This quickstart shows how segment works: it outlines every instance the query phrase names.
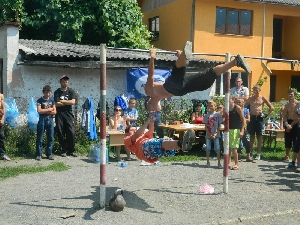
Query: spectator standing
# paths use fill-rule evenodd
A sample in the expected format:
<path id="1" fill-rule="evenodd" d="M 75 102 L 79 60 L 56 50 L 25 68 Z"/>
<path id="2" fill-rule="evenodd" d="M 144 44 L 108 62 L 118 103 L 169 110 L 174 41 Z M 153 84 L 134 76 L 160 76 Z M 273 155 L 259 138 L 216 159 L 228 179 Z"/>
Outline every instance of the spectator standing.
<path id="1" fill-rule="evenodd" d="M 56 126 L 56 130 L 58 138 L 62 153 L 60 156 L 65 157 L 68 155 L 75 157 L 78 155 L 75 152 L 75 127 L 74 116 L 72 111 L 72 107 L 75 103 L 75 91 L 71 88 L 68 87 L 69 83 L 69 76 L 63 75 L 60 79 L 60 83 L 61 87 L 57 89 L 54 93 L 54 100 L 56 104 L 56 108 L 57 112 L 55 118 Z"/>
<path id="2" fill-rule="evenodd" d="M 130 125 L 137 126 L 138 112 L 139 111 L 135 108 L 136 102 L 135 98 L 130 98 L 129 101 L 129 107 L 125 110 L 124 115 L 126 119 L 126 125 Z"/>
<path id="3" fill-rule="evenodd" d="M 234 102 L 235 96 L 230 97 L 229 112 L 229 159 L 229 163 L 228 165 L 230 169 L 237 170 L 239 169 L 238 162 L 238 155 L 237 150 L 239 146 L 240 142 L 240 138 L 242 138 L 244 133 L 245 123 L 243 112 L 240 106 L 236 105 Z M 232 168 L 231 161 L 231 155 L 232 151 L 234 154 L 234 160 L 235 162 L 233 167 Z"/>
<path id="4" fill-rule="evenodd" d="M 5 161 L 10 161 L 11 159 L 6 155 L 6 151 L 4 142 L 5 138 L 4 133 L 4 123 L 6 112 L 4 99 L 4 95 L 2 94 L 0 94 L 0 159 L 7 160 Z"/>
<path id="5" fill-rule="evenodd" d="M 247 100 L 249 97 L 249 90 L 248 88 L 243 86 L 243 82 L 241 78 L 242 77 L 237 77 L 235 81 L 236 87 L 231 88 L 230 93 L 232 93 L 230 94 L 239 98 L 244 98 L 242 99 Z"/>
<path id="6" fill-rule="evenodd" d="M 211 100 L 211 101 L 208 102 L 208 111 L 203 120 L 203 123 L 206 124 L 206 149 L 207 167 L 210 167 L 209 156 L 210 158 L 210 152 L 212 148 L 212 141 L 214 144 L 214 149 L 217 155 L 218 163 L 218 168 L 223 168 L 220 162 L 220 127 L 223 122 L 222 116 L 217 112 L 215 110 L 216 106 L 215 102 Z"/>
<path id="7" fill-rule="evenodd" d="M 283 124 L 285 131 L 284 135 L 285 139 L 285 144 L 286 152 L 284 160 L 289 163 L 289 157 L 292 147 L 296 145 L 297 132 L 298 128 L 298 116 L 296 112 L 297 108 L 298 101 L 295 98 L 295 91 L 291 90 L 289 91 L 288 92 L 288 98 L 289 102 L 285 105 L 282 112 L 282 116 Z"/>
<path id="8" fill-rule="evenodd" d="M 248 108 L 244 108 L 244 100 L 243 98 L 239 98 L 236 100 L 236 104 L 240 106 L 244 116 L 245 120 L 245 127 L 243 136 L 240 141 L 240 146 L 238 150 L 238 154 L 242 153 L 241 152 L 241 149 L 245 148 L 246 150 L 246 162 L 251 162 L 255 163 L 256 161 L 251 158 L 250 155 L 250 140 L 246 127 L 247 125 L 250 121 L 250 113 Z M 239 160 L 240 160 L 240 155 L 238 156 Z M 242 124 L 241 125 L 242 127 Z"/>
<path id="9" fill-rule="evenodd" d="M 119 106 L 115 106 L 114 109 L 114 116 L 110 117 L 109 122 L 109 128 L 112 129 L 117 130 L 121 130 L 125 129 L 126 121 L 122 116 L 122 111 L 123 111 L 121 107 Z M 117 161 L 121 161 L 122 159 L 120 155 L 121 151 L 121 146 L 116 146 L 117 157 Z M 125 150 L 127 155 L 127 160 L 131 160 L 130 153 L 130 152 L 125 146 Z M 123 125 L 123 129 L 122 127 Z"/>
<path id="10" fill-rule="evenodd" d="M 245 102 L 245 107 L 250 106 L 250 121 L 248 125 L 248 132 L 250 135 L 250 145 L 251 153 L 253 153 L 254 142 L 255 136 L 256 134 L 257 142 L 257 155 L 256 160 L 260 160 L 260 156 L 262 145 L 262 133 L 264 130 L 264 118 L 268 117 L 270 113 L 275 109 L 272 105 L 264 96 L 260 95 L 261 88 L 258 84 L 253 87 L 253 93 L 254 95 L 247 99 L 246 104 Z M 266 104 L 269 109 L 266 115 L 263 112 L 263 108 L 265 104 Z"/>
<path id="11" fill-rule="evenodd" d="M 51 88 L 49 85 L 45 85 L 42 90 L 43 94 L 43 96 L 37 100 L 37 111 L 39 114 L 39 120 L 37 126 L 36 152 L 36 160 L 41 160 L 42 158 L 42 145 L 44 133 L 46 131 L 47 140 L 46 155 L 49 160 L 54 160 L 54 157 L 52 152 L 54 137 L 54 127 L 53 118 L 56 113 L 56 108 L 55 104 L 54 99 L 50 97 L 51 95 Z"/>
<path id="12" fill-rule="evenodd" d="M 300 173 L 300 153 L 299 155 L 300 147 L 300 121 L 299 123 L 300 117 L 300 102 L 298 101 L 296 112 L 297 116 L 297 119 L 294 120 L 294 122 L 298 122 L 297 140 L 295 147 L 294 145 L 293 157 L 292 162 L 289 163 L 288 168 L 294 168 L 296 173 Z M 295 162 L 297 159 L 297 165 L 296 167 Z"/>

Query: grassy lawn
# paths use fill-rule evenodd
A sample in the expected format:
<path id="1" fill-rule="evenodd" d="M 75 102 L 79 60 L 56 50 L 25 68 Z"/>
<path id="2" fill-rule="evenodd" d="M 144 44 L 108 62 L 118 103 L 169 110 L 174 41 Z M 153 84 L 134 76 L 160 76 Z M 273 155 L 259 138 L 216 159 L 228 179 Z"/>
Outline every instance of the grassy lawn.
<path id="1" fill-rule="evenodd" d="M 173 161 L 189 161 L 202 160 L 206 160 L 206 155 L 205 151 L 201 150 L 199 149 L 201 149 L 200 145 L 196 144 L 194 144 L 192 149 L 188 152 L 184 152 L 184 154 L 180 154 L 176 155 L 173 157 L 165 157 L 160 159 L 160 161 L 164 162 Z M 266 143 L 264 148 L 262 148 L 261 155 L 261 159 L 264 160 L 281 160 L 284 158 L 285 154 L 285 150 L 284 143 L 282 142 L 277 142 L 276 150 L 270 149 L 267 148 L 267 144 Z M 211 151 L 210 157 L 216 157 L 216 153 L 213 151 Z M 243 150 L 242 157 L 242 159 L 245 159 L 246 155 L 245 150 Z M 254 152 L 254 156 L 257 152 L 257 149 L 255 147 Z M 272 143 L 271 147 L 273 147 L 275 143 Z"/>
<path id="2" fill-rule="evenodd" d="M 6 179 L 11 177 L 15 177 L 21 174 L 28 174 L 40 172 L 51 171 L 57 171 L 55 172 L 65 171 L 69 169 L 70 167 L 61 162 L 56 162 L 58 163 L 53 163 L 49 165 L 45 166 L 39 165 L 41 164 L 29 165 L 25 165 L 13 167 L 6 167 L 0 168 L 0 180 Z"/>
<path id="3" fill-rule="evenodd" d="M 21 174 L 26 174 L 42 172 L 49 171 L 54 171 L 59 172 L 68 170 L 70 167 L 61 162 L 57 162 L 46 166 L 42 166 L 41 164 L 29 165 L 25 165 L 13 167 L 6 167 L 0 168 L 0 180 L 6 179 L 11 177 L 15 177 Z M 205 151 L 201 150 L 201 146 L 198 144 L 194 144 L 191 150 L 182 154 L 178 154 L 173 157 L 166 157 L 160 158 L 160 162 L 180 162 L 189 161 L 206 160 L 206 155 Z M 283 142 L 277 142 L 276 151 L 269 149 L 265 146 L 262 150 L 261 155 L 261 160 L 280 160 L 280 161 L 284 158 L 285 154 L 285 148 Z M 211 151 L 210 157 L 216 157 L 216 153 L 213 151 Z M 242 154 L 242 158 L 245 159 L 246 156 L 245 149 Z M 254 153 L 258 152 L 254 148 Z M 113 151 L 111 150 L 111 156 L 113 155 Z M 272 147 L 275 145 L 272 143 Z"/>

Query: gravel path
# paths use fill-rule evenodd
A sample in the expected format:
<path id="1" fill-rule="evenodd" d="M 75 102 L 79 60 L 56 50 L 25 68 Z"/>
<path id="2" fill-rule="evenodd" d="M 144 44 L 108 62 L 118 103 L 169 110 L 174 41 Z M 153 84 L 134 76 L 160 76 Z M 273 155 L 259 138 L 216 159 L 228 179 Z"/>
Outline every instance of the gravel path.
<path id="1" fill-rule="evenodd" d="M 229 171 L 229 190 L 227 194 L 223 194 L 223 170 L 217 169 L 217 161 L 211 161 L 211 168 L 205 168 L 205 161 L 164 163 L 154 166 L 140 166 L 140 161 L 133 161 L 125 168 L 117 167 L 115 162 L 107 165 L 106 199 L 107 203 L 116 188 L 123 188 L 127 204 L 123 212 L 113 212 L 108 208 L 99 210 L 99 166 L 88 161 L 86 157 L 70 158 L 56 157 L 54 161 L 42 160 L 41 164 L 45 165 L 55 162 L 63 162 L 72 167 L 66 172 L 47 172 L 31 174 L 23 174 L 17 177 L 0 181 L 0 224 L 6 225 L 33 224 L 43 225 L 66 224 L 162 224 L 261 224 L 299 224 L 300 209 L 295 206 L 299 205 L 300 175 L 283 169 L 286 164 L 276 161 L 259 161 L 255 164 L 242 162 L 239 171 Z M 20 160 L 22 161 L 0 162 L 0 167 L 27 164 L 36 164 L 36 160 Z M 210 183 L 215 189 L 215 193 L 210 195 L 201 194 L 198 187 L 205 183 Z M 75 217 L 64 219 L 59 217 L 67 213 L 75 213 Z"/>

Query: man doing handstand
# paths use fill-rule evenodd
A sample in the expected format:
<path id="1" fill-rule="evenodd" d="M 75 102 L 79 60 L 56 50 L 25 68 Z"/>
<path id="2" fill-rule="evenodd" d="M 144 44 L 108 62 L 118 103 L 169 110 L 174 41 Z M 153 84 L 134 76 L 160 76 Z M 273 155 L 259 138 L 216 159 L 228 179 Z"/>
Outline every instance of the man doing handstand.
<path id="1" fill-rule="evenodd" d="M 147 81 L 145 85 L 145 91 L 146 95 L 152 97 L 149 101 L 147 109 L 151 112 L 157 111 L 157 107 L 158 103 L 161 99 L 168 98 L 175 96 L 182 96 L 188 93 L 196 91 L 202 91 L 207 89 L 212 86 L 212 85 L 218 76 L 235 66 L 243 68 L 247 73 L 251 73 L 251 68 L 245 60 L 241 55 L 237 55 L 233 60 L 227 63 L 219 65 L 213 68 L 206 69 L 205 71 L 201 72 L 191 75 L 186 75 L 186 66 L 187 60 L 191 59 L 193 55 L 192 52 L 192 42 L 186 42 L 183 52 L 178 49 L 176 55 L 178 58 L 172 70 L 171 74 L 164 83 L 160 82 L 154 82 L 154 71 L 155 67 L 154 63 L 156 55 L 156 49 L 150 49 L 150 60 L 148 68 L 148 76 Z"/>
<path id="2" fill-rule="evenodd" d="M 149 117 L 145 123 L 137 130 L 136 126 L 129 125 L 125 130 L 126 138 L 124 138 L 124 144 L 130 151 L 134 153 L 138 159 L 143 160 L 150 163 L 154 163 L 158 161 L 158 158 L 166 156 L 174 156 L 176 150 L 180 150 L 180 149 L 184 151 L 191 147 L 194 140 L 194 131 L 190 130 L 186 131 L 184 135 L 182 140 L 174 140 L 170 138 L 153 138 L 154 126 L 154 122 L 155 118 Z M 148 126 L 149 131 L 145 132 L 145 131 Z"/>

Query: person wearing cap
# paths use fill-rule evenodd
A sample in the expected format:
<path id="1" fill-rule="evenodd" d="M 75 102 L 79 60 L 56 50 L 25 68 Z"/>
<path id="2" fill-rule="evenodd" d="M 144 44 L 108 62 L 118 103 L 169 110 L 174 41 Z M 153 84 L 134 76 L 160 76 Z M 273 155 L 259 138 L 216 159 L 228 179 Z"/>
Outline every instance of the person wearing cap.
<path id="1" fill-rule="evenodd" d="M 43 87 L 42 93 L 43 91 L 43 96 L 37 100 L 37 111 L 39 114 L 39 120 L 37 126 L 36 150 L 36 160 L 41 160 L 42 158 L 42 145 L 44 133 L 46 131 L 47 140 L 46 155 L 49 160 L 54 160 L 54 156 L 53 156 L 52 152 L 54 137 L 54 125 L 53 118 L 56 113 L 56 108 L 55 104 L 54 99 L 50 97 L 51 93 L 51 88 L 48 84 Z"/>
<path id="2" fill-rule="evenodd" d="M 6 151 L 4 142 L 5 138 L 4 131 L 5 118 L 6 112 L 4 99 L 4 95 L 0 93 L 0 159 L 7 160 L 5 161 L 10 161 L 11 159 L 6 155 Z"/>
<path id="3" fill-rule="evenodd" d="M 63 75 L 60 79 L 60 83 L 61 87 L 57 89 L 54 93 L 54 98 L 56 105 L 57 113 L 55 117 L 56 126 L 56 130 L 58 138 L 62 153 L 60 156 L 65 157 L 68 155 L 75 157 L 78 155 L 75 152 L 75 125 L 74 116 L 72 111 L 72 107 L 75 103 L 75 91 L 71 88 L 68 87 L 69 81 L 69 76 Z"/>

